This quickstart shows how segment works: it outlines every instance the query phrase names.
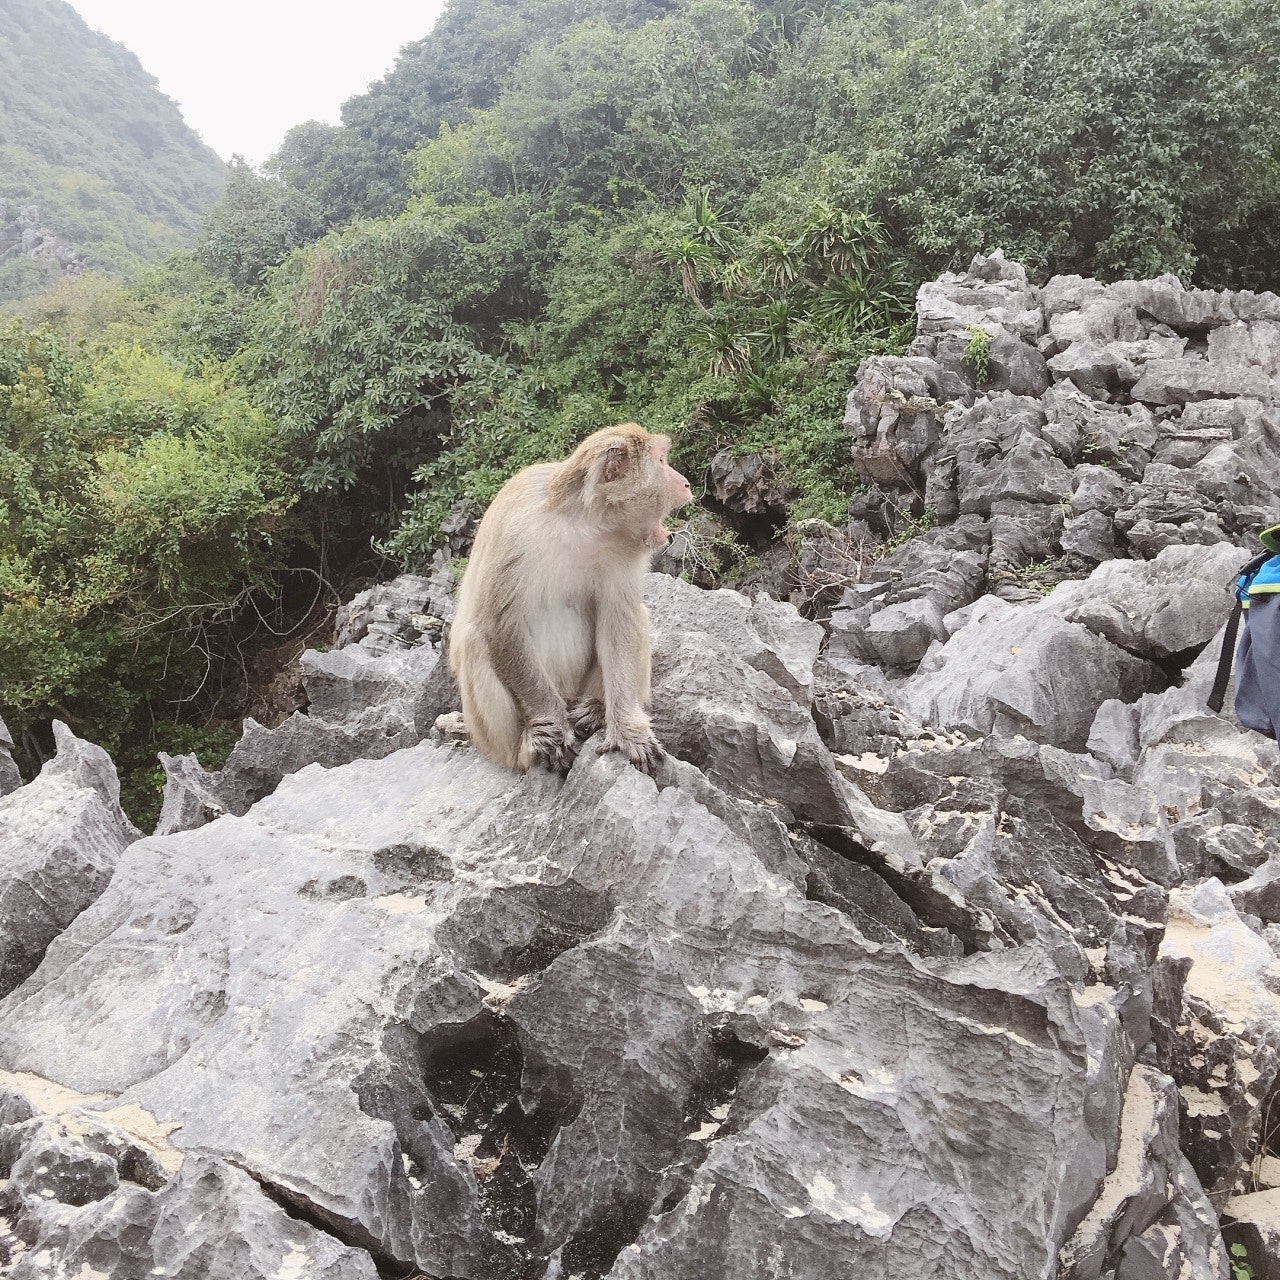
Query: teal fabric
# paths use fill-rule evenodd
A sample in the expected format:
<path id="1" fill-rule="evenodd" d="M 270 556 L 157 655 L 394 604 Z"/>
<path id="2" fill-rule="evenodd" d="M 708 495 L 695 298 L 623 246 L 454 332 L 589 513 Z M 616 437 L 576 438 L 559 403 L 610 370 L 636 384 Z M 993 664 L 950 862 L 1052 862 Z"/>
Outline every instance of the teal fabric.
<path id="1" fill-rule="evenodd" d="M 1248 596 L 1252 597 L 1280 592 L 1280 555 L 1276 555 L 1264 563 L 1247 584 L 1241 579 L 1240 585 Z"/>

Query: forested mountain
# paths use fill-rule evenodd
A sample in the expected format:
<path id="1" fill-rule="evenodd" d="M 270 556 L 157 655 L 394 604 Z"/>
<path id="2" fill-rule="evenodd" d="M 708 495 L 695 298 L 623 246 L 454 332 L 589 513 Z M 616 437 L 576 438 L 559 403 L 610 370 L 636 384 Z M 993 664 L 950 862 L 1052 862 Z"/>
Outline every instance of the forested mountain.
<path id="1" fill-rule="evenodd" d="M 700 552 L 718 573 L 748 564 L 763 542 L 810 516 L 845 523 L 860 491 L 840 417 L 861 360 L 906 346 L 918 284 L 997 246 L 1041 278 L 1070 271 L 1110 280 L 1177 272 L 1187 284 L 1263 289 L 1280 286 L 1280 0 L 451 0 L 434 31 L 406 51 L 386 78 L 346 105 L 343 125 L 299 124 L 262 174 L 237 165 L 194 247 L 124 290 L 86 276 L 23 305 L 45 328 L 14 327 L 0 345 L 0 713 L 18 730 L 41 734 L 54 711 L 133 763 L 191 741 L 192 723 L 236 723 L 245 710 L 246 628 L 297 622 L 290 610 L 390 561 L 414 567 L 479 510 L 516 466 L 555 456 L 602 423 L 630 419 L 674 435 L 677 463 L 705 489 L 712 459 L 754 454 L 771 473 L 778 502 L 754 524 L 725 509 Z M 69 142 L 50 124 L 47 163 L 88 167 L 92 141 Z M 168 205 L 121 173 L 118 183 L 156 219 Z M 58 0 L 22 0 L 5 15 L 54 12 Z M 972 362 L 983 369 L 985 335 L 976 332 Z M 927 520 L 922 497 L 902 519 Z"/>
<path id="2" fill-rule="evenodd" d="M 162 94 L 131 52 L 87 25 L 65 0 L 1 0 L 0 5 L 0 301 L 28 293 L 51 282 L 68 265 L 125 273 L 189 242 L 223 188 L 226 166 L 183 121 L 176 105 Z"/>

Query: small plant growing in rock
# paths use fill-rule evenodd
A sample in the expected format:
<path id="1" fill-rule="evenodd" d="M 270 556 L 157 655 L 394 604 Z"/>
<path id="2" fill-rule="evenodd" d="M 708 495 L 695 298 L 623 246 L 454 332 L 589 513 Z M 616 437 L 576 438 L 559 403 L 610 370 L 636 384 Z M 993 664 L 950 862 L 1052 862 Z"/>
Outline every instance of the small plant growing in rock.
<path id="1" fill-rule="evenodd" d="M 886 555 L 900 547 L 912 539 L 936 527 L 938 522 L 935 509 L 929 505 L 917 516 L 907 511 L 899 510 L 894 520 L 894 530 L 881 542 L 878 552 L 880 556 Z"/>
<path id="2" fill-rule="evenodd" d="M 1253 1280 L 1254 1272 L 1248 1260 L 1247 1247 L 1241 1243 L 1237 1242 L 1230 1246 L 1232 1280 Z"/>
<path id="3" fill-rule="evenodd" d="M 975 385 L 980 386 L 988 381 L 990 374 L 990 359 L 991 337 L 985 330 L 976 324 L 969 324 L 964 327 L 969 336 L 963 359 L 975 381 Z"/>

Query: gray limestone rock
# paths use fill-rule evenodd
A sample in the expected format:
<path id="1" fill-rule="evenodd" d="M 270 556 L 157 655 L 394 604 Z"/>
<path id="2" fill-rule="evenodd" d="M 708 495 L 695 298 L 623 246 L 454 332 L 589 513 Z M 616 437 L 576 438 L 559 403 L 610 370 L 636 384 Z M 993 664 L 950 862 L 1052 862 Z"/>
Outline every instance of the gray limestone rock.
<path id="1" fill-rule="evenodd" d="M 1179 1084 L 1184 1126 L 1182 1145 L 1206 1191 L 1220 1200 L 1243 1191 L 1264 1116 L 1262 1106 L 1280 1073 L 1280 998 L 1275 994 L 1279 968 L 1270 946 L 1239 917 L 1222 883 L 1210 878 L 1195 888 L 1175 889 L 1170 896 L 1170 915 L 1160 954 L 1190 961 L 1183 997 L 1183 1011 L 1174 1039 L 1172 1071 Z"/>
<path id="2" fill-rule="evenodd" d="M 430 645 L 397 648 L 379 652 L 356 644 L 322 652 L 307 650 L 301 656 L 302 681 L 308 697 L 308 715 L 339 725 L 360 719 L 372 707 L 385 706 L 393 702 L 411 703 L 441 658 L 439 649 Z"/>
<path id="3" fill-rule="evenodd" d="M 934 639 L 945 638 L 944 618 L 969 604 L 982 592 L 988 561 L 992 525 L 976 517 L 965 517 L 953 524 L 915 536 L 865 571 L 860 582 L 847 591 L 830 619 L 831 635 L 827 649 L 827 660 L 837 664 L 852 659 L 879 663 L 889 668 L 908 669 L 920 661 Z"/>
<path id="4" fill-rule="evenodd" d="M 886 489 L 913 489 L 920 481 L 923 464 L 941 440 L 943 422 L 952 407 L 973 401 L 972 384 L 966 377 L 928 357 L 919 355 L 902 357 L 875 356 L 860 364 L 854 390 L 850 393 L 843 425 L 853 438 L 853 462 L 861 475 Z"/>
<path id="5" fill-rule="evenodd" d="M 194 1280 L 377 1280 L 372 1257 L 287 1214 L 247 1173 L 208 1153 L 182 1154 L 168 1139 L 166 1131 L 181 1125 L 160 1125 L 143 1109 L 98 1095 L 85 1097 L 35 1076 L 0 1073 L 0 1162 L 8 1176 L 0 1191 L 0 1272 L 17 1280 L 66 1280 L 93 1275 L 108 1280 L 139 1280 L 146 1275 Z"/>
<path id="6" fill-rule="evenodd" d="M 1184 1275 L 1202 1280 L 1229 1280 L 1228 1261 L 1214 1213 L 1178 1146 L 1179 1122 L 1178 1094 L 1172 1079 L 1147 1067 L 1134 1067 L 1125 1095 L 1119 1154 L 1100 1194 L 1062 1252 L 1059 1263 L 1061 1280 L 1098 1280 L 1104 1273 L 1118 1280 L 1164 1280 Z"/>
<path id="7" fill-rule="evenodd" d="M 902 704 L 918 718 L 934 724 L 964 728 L 976 733 L 1013 732 L 1070 749 L 1083 746 L 1098 709 L 1109 697 L 1131 701 L 1156 684 L 1154 668 L 1081 625 L 1065 620 L 1052 608 L 1053 598 L 993 621 L 972 623 L 956 632 L 934 656 L 928 671 L 908 679 L 901 687 Z"/>
<path id="8" fill-rule="evenodd" d="M 795 608 L 760 593 L 753 601 L 734 591 L 707 592 L 665 575 L 649 574 L 646 583 L 646 603 L 651 613 L 655 651 L 660 655 L 668 637 L 684 634 L 706 635 L 727 646 L 738 659 L 788 691 L 799 704 L 808 707 L 813 688 L 813 668 L 824 636 L 821 627 L 800 617 Z"/>
<path id="9" fill-rule="evenodd" d="M 0 718 L 0 797 L 18 789 L 23 783 L 17 766 L 12 757 L 13 741 L 4 721 Z"/>
<path id="10" fill-rule="evenodd" d="M 1203 358 L 1185 357 L 1181 359 L 1149 361 L 1131 392 L 1134 399 L 1153 405 L 1177 405 L 1214 398 L 1241 396 L 1262 399 L 1268 397 L 1272 381 L 1271 376 L 1260 368 L 1215 362 Z"/>
<path id="11" fill-rule="evenodd" d="M 1110 560 L 1101 565 L 1086 579 L 1060 585 L 1050 598 L 1055 612 L 1068 621 L 1076 622 L 1141 658 L 1158 659 L 1193 650 L 1199 650 L 1220 631 L 1233 604 L 1229 588 L 1248 553 L 1229 544 L 1165 547 L 1150 561 Z"/>
<path id="12" fill-rule="evenodd" d="M 347 719 L 337 722 L 297 712 L 274 729 L 267 729 L 250 718 L 245 721 L 242 736 L 220 771 L 206 771 L 194 756 L 171 757 L 160 754 L 166 777 L 162 808 L 155 834 L 165 835 L 192 828 L 223 814 L 241 815 L 278 786 L 282 778 L 310 764 L 332 767 L 362 758 L 379 758 L 421 740 L 443 708 L 432 705 L 419 718 L 413 705 L 403 699 L 383 704 L 375 701 L 358 715 L 353 708 Z"/>
<path id="13" fill-rule="evenodd" d="M 58 753 L 32 782 L 0 799 L 0 995 L 14 990 L 36 969 L 50 942 L 105 890 L 122 851 L 140 836 L 119 807 L 119 783 L 114 766 L 103 749 L 75 737 L 63 723 L 54 722 Z"/>
<path id="14" fill-rule="evenodd" d="M 1218 365 L 1232 365 L 1258 369 L 1270 380 L 1280 376 L 1280 323 L 1275 320 L 1261 320 L 1251 323 L 1237 319 L 1233 324 L 1210 331 L 1207 341 L 1207 353 L 1210 363 Z M 1270 398 L 1277 398 L 1274 386 L 1270 391 Z"/>
<path id="15" fill-rule="evenodd" d="M 1184 469 L 1153 463 L 1145 471 L 1133 503 L 1116 514 L 1115 523 L 1133 549 L 1142 556 L 1152 558 L 1167 546 L 1194 543 L 1208 544 L 1230 541 L 1230 537 L 1222 522 L 1222 511 L 1217 504 L 1205 496 Z"/>
<path id="16" fill-rule="evenodd" d="M 917 294 L 918 331 L 923 336 L 964 329 L 970 325 L 988 330 L 1001 329 L 1031 344 L 1044 332 L 1044 318 L 1035 289 L 1029 285 L 1023 266 L 1006 259 L 1000 249 L 988 256 L 976 255 L 965 273 L 946 273 L 937 280 L 922 285 Z"/>
<path id="17" fill-rule="evenodd" d="M 1095 464 L 1084 463 L 1073 468 L 1072 484 L 1071 511 L 1076 514 L 1098 513 L 1110 516 L 1130 502 L 1131 484 L 1109 467 Z"/>
<path id="18" fill-rule="evenodd" d="M 1107 286 L 1100 281 L 1075 275 L 1056 275 L 1050 279 L 1040 291 L 1040 301 L 1051 331 L 1056 318 L 1081 310 L 1105 298 L 1107 294 Z"/>
<path id="19" fill-rule="evenodd" d="M 239 815 L 274 790 L 282 778 L 312 763 L 332 767 L 362 758 L 378 758 L 421 741 L 439 715 L 458 707 L 457 690 L 442 654 L 444 620 L 452 616 L 451 573 L 444 567 L 428 577 L 407 574 L 361 593 L 339 612 L 335 628 L 339 648 L 304 651 L 299 660 L 309 707 L 270 729 L 247 718 L 241 738 L 220 771 L 206 771 L 193 756 L 160 756 L 166 775 L 164 798 L 156 834 L 170 834 L 197 826 L 224 813 Z"/>
<path id="20" fill-rule="evenodd" d="M 1116 345 L 1090 340 L 1077 340 L 1047 362 L 1048 369 L 1056 380 L 1068 380 L 1081 392 L 1093 399 L 1106 400 L 1113 394 L 1133 386 L 1139 377 L 1136 366 L 1118 350 Z"/>
<path id="21" fill-rule="evenodd" d="M 977 333 L 983 334 L 985 370 L 978 391 L 987 394 L 1006 392 L 1020 396 L 1040 396 L 1050 387 L 1052 378 L 1044 357 L 1037 348 L 1002 326 L 986 322 L 935 334 L 923 332 L 911 348 L 912 356 L 929 356 L 959 379 L 973 383 L 976 378 L 971 351 Z"/>
<path id="22" fill-rule="evenodd" d="M 1106 512 L 1098 510 L 1088 510 L 1079 515 L 1071 516 L 1065 519 L 1059 539 L 1059 544 L 1064 555 L 1079 562 L 1097 564 L 1117 556 L 1117 543 L 1113 520 Z"/>
<path id="23" fill-rule="evenodd" d="M 171 1143 L 242 1168 L 283 1203 L 389 1266 L 484 1280 L 546 1258 L 564 1274 L 914 1277 L 934 1261 L 956 1280 L 1049 1274 L 1058 1248 L 1096 1196 L 1118 1137 L 1104 1082 L 1122 1055 L 1120 1023 L 1094 1003 L 1078 1001 L 1038 950 L 925 961 L 864 938 L 841 911 L 813 900 L 773 866 L 800 865 L 775 826 L 705 791 L 686 764 L 654 781 L 611 758 L 582 756 L 567 779 L 507 774 L 465 750 L 424 743 L 383 760 L 294 774 L 247 815 L 132 846 L 106 895 L 57 943 L 36 975 L 0 1009 L 0 1055 L 9 1069 L 47 1074 L 76 1089 L 116 1094 L 175 1128 Z M 60 1026 L 68 1018 L 77 1026 L 72 1055 Z"/>
<path id="24" fill-rule="evenodd" d="M 784 513 L 795 492 L 785 481 L 777 456 L 758 454 L 740 455 L 726 449 L 719 452 L 711 460 L 709 471 L 711 487 L 717 499 L 728 509 L 755 515 Z"/>
<path id="25" fill-rule="evenodd" d="M 1273 293 L 1256 294 L 1248 291 L 1234 293 L 1184 288 L 1176 276 L 1164 275 L 1152 281 L 1130 282 L 1112 287 L 1117 293 L 1131 298 L 1139 313 L 1181 332 L 1202 332 L 1240 321 L 1280 321 L 1280 299 Z"/>
<path id="26" fill-rule="evenodd" d="M 1226 1241 L 1243 1249 L 1245 1255 L 1239 1260 L 1249 1265 L 1251 1280 L 1280 1280 L 1280 1188 L 1268 1186 L 1253 1192 L 1234 1197 L 1227 1201 L 1223 1214 L 1224 1221 L 1223 1234 Z"/>
<path id="27" fill-rule="evenodd" d="M 873 613 L 861 632 L 862 644 L 861 650 L 882 666 L 890 668 L 914 668 L 934 641 L 944 635 L 942 607 L 934 599 L 923 597 L 891 604 Z"/>
<path id="28" fill-rule="evenodd" d="M 1093 281 L 1085 282 L 1079 277 L 1054 277 L 1041 292 L 1042 304 L 1048 318 L 1048 330 L 1059 350 L 1074 343 L 1088 342 L 1111 345 L 1136 341 L 1146 336 L 1133 307 L 1108 294 L 1107 290 Z"/>
<path id="29" fill-rule="evenodd" d="M 1046 432 L 1046 412 L 1036 399 L 1002 394 L 977 401 L 969 410 L 958 410 L 948 419 L 944 446 L 940 446 L 939 461 L 931 471 L 925 499 L 946 522 L 964 514 L 989 515 L 1004 502 L 1059 504 L 1071 491 L 1071 472 L 1057 450 L 1052 433 Z"/>
<path id="30" fill-rule="evenodd" d="M 334 621 L 334 649 L 357 645 L 373 654 L 394 652 L 420 643 L 424 639 L 436 643 L 440 638 L 440 624 L 452 620 L 454 578 L 446 566 L 428 575 L 403 574 L 388 582 L 378 584 L 358 594 L 337 610 Z"/>

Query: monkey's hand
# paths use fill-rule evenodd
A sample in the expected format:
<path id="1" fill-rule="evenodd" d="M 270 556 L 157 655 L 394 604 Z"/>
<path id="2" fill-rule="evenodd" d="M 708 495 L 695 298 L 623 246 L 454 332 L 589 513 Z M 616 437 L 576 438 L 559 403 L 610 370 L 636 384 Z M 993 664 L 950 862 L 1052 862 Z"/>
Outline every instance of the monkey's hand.
<path id="1" fill-rule="evenodd" d="M 606 730 L 599 752 L 615 751 L 624 755 L 637 769 L 651 774 L 664 754 L 647 721 L 639 724 L 618 724 Z"/>
<path id="2" fill-rule="evenodd" d="M 559 719 L 537 718 L 530 720 L 522 733 L 518 758 L 520 767 L 525 770 L 535 764 L 543 764 L 555 771 L 566 772 L 572 764 L 575 756 L 576 741 L 572 725 L 566 715 Z"/>
<path id="3" fill-rule="evenodd" d="M 594 734 L 606 726 L 606 714 L 603 701 L 598 698 L 583 698 L 569 707 L 569 718 L 578 742 L 583 743 Z"/>

